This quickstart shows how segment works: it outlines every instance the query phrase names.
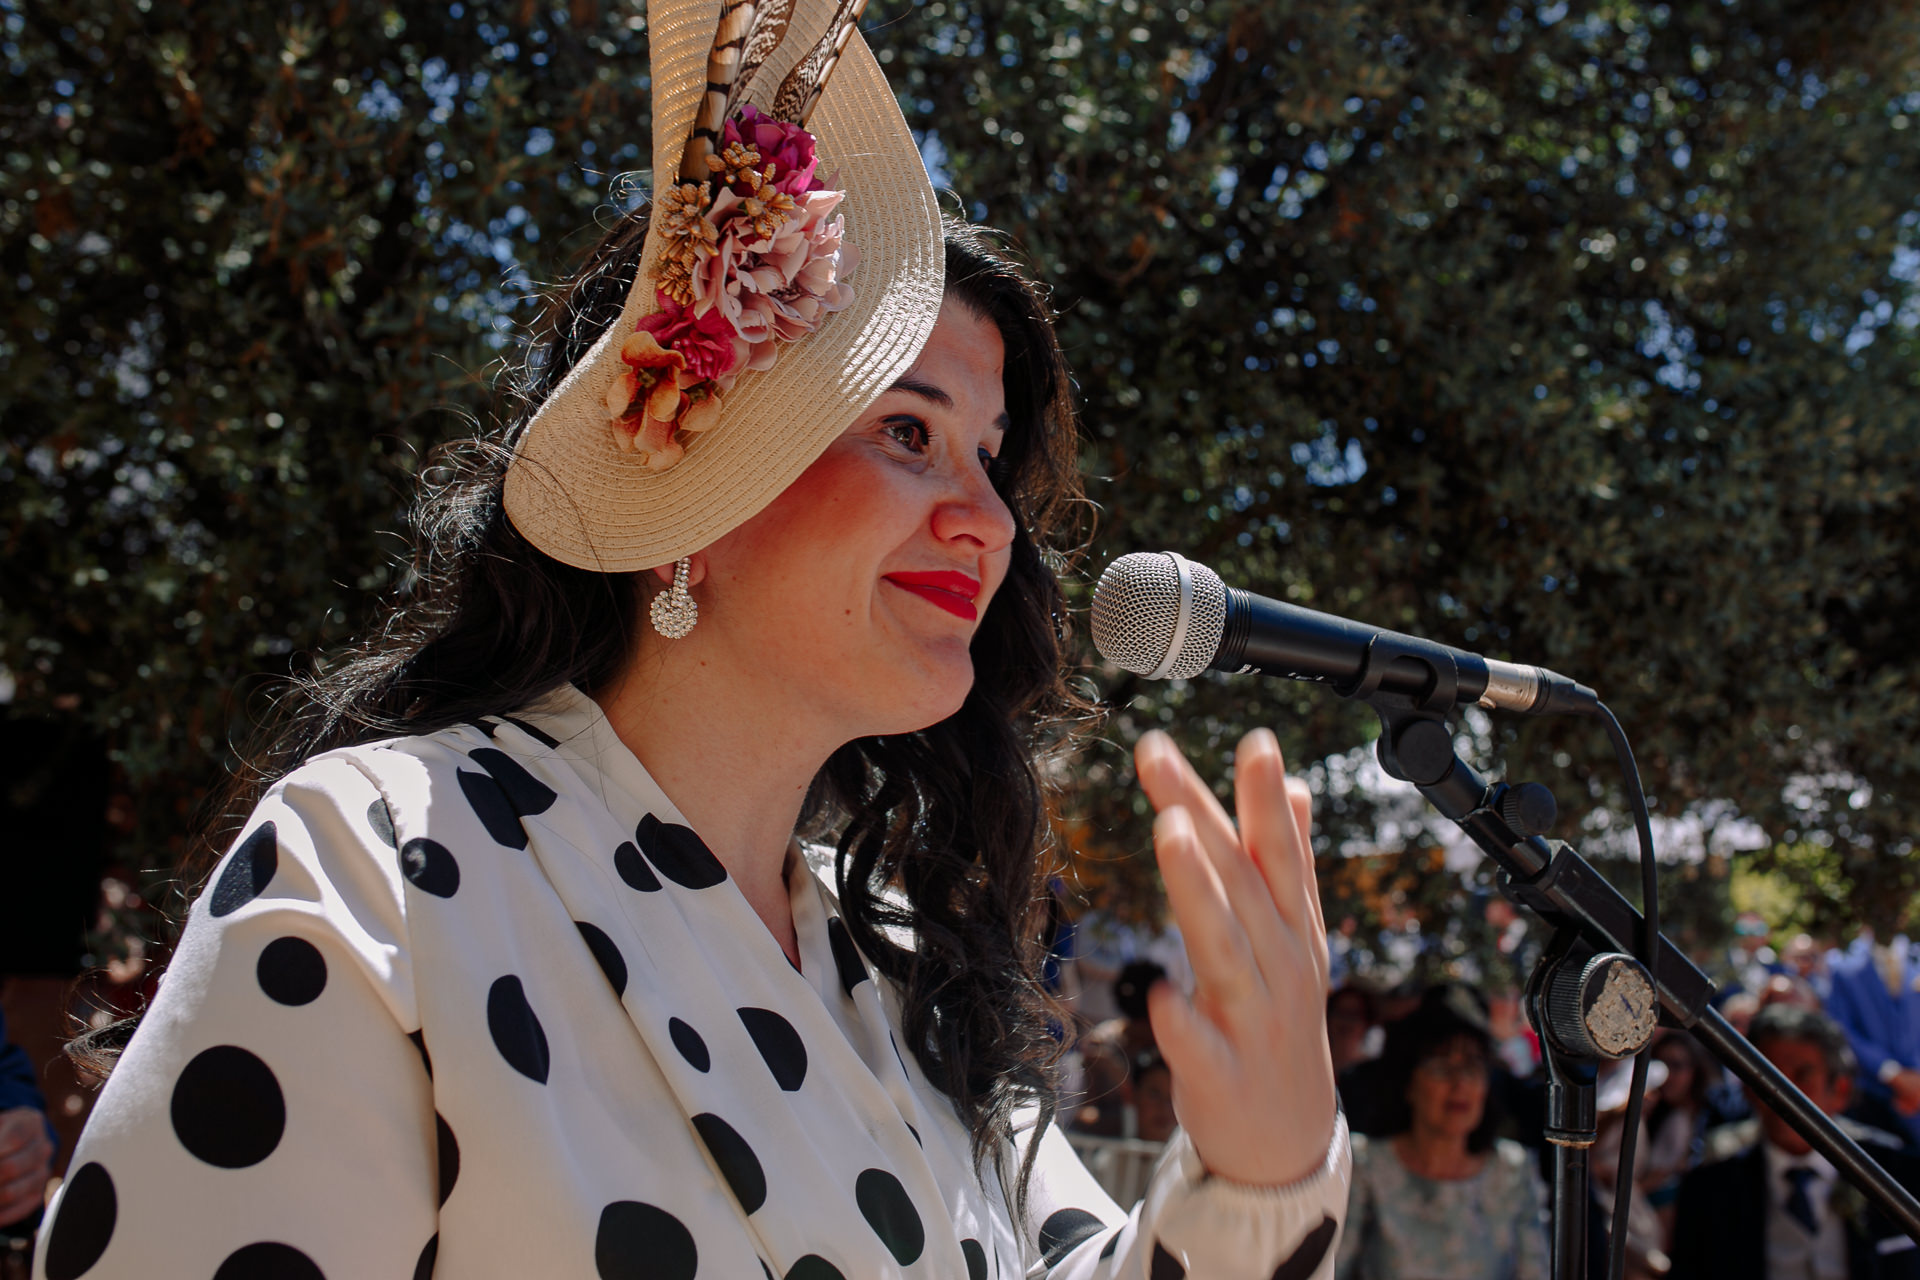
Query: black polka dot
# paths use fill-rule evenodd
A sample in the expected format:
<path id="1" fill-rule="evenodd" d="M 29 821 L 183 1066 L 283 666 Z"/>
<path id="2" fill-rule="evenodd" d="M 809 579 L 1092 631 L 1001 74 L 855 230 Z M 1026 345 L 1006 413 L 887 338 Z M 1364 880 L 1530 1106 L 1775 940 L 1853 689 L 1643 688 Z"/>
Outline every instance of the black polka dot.
<path id="1" fill-rule="evenodd" d="M 451 898 L 458 889 L 460 878 L 458 865 L 449 851 L 436 841 L 422 837 L 408 840 L 399 852 L 399 864 L 406 879 L 422 891 L 441 898 Z"/>
<path id="2" fill-rule="evenodd" d="M 306 939 L 285 935 L 264 947 L 256 964 L 256 976 L 261 989 L 273 1000 L 283 1005 L 300 1006 L 310 1003 L 322 993 L 327 983 L 327 967 L 321 952 Z"/>
<path id="3" fill-rule="evenodd" d="M 252 900 L 265 890 L 277 870 L 278 854 L 275 823 L 269 821 L 263 823 L 245 838 L 233 851 L 219 875 L 210 896 L 209 912 L 216 917 L 224 917 Z"/>
<path id="4" fill-rule="evenodd" d="M 869 980 L 870 976 L 858 951 L 841 919 L 837 916 L 829 918 L 828 933 L 830 945 L 843 989 L 850 995 L 859 983 Z"/>
<path id="5" fill-rule="evenodd" d="M 478 748 L 468 753 L 469 758 L 486 770 L 498 783 L 510 802 L 516 814 L 523 817 L 543 813 L 557 800 L 557 793 L 536 778 L 511 756 L 495 748 Z"/>
<path id="6" fill-rule="evenodd" d="M 863 1215 L 882 1242 L 902 1266 L 910 1265 L 921 1255 L 925 1242 L 924 1227 L 904 1187 L 894 1175 L 882 1169 L 866 1169 L 856 1179 L 856 1201 Z"/>
<path id="7" fill-rule="evenodd" d="M 275 1242 L 263 1242 L 248 1245 L 229 1255 L 214 1273 L 213 1280 L 325 1280 L 323 1272 L 305 1253 L 288 1245 Z"/>
<path id="8" fill-rule="evenodd" d="M 601 1214 L 595 1241 L 595 1266 L 601 1280 L 694 1280 L 699 1256 L 692 1235 L 676 1216 L 655 1206 L 633 1201 L 621 1201 L 606 1205 Z"/>
<path id="9" fill-rule="evenodd" d="M 286 1117 L 284 1098 L 272 1070 L 258 1057 L 241 1047 L 225 1045 L 206 1049 L 191 1060 L 177 1079 L 171 1097 L 171 1123 L 180 1142 L 194 1156 L 217 1167 L 235 1169 L 255 1165 L 272 1154 L 284 1132 Z"/>
<path id="10" fill-rule="evenodd" d="M 511 716 L 501 716 L 500 719 L 514 726 L 546 747 L 550 749 L 556 748 L 560 745 L 558 740 L 527 721 Z"/>
<path id="11" fill-rule="evenodd" d="M 424 1246 L 413 1271 L 413 1280 L 431 1280 L 437 1256 L 438 1244 L 438 1236 L 436 1232 Z"/>
<path id="12" fill-rule="evenodd" d="M 807 1074 L 807 1054 L 804 1043 L 795 1028 L 781 1015 L 771 1010 L 747 1007 L 737 1010 L 738 1014 L 777 1082 L 783 1091 L 797 1091 L 801 1086 Z"/>
<path id="13" fill-rule="evenodd" d="M 418 1029 L 408 1034 L 408 1038 L 414 1045 L 421 1059 L 429 1079 L 433 1078 L 433 1068 L 431 1056 L 425 1042 L 423 1029 Z"/>
<path id="14" fill-rule="evenodd" d="M 1105 1226 L 1097 1216 L 1085 1210 L 1077 1208 L 1062 1208 L 1049 1215 L 1040 1228 L 1038 1240 L 1046 1264 L 1050 1267 L 1055 1265 L 1081 1243 L 1104 1230 Z"/>
<path id="15" fill-rule="evenodd" d="M 58 1213 L 45 1238 L 44 1268 L 47 1280 L 75 1280 L 97 1263 L 111 1242 L 117 1218 L 117 1197 L 113 1181 L 101 1164 L 91 1161 L 67 1178 Z"/>
<path id="16" fill-rule="evenodd" d="M 623 995 L 628 979 L 627 965 L 613 940 L 598 927 L 586 922 L 576 922 L 577 927 L 597 963 L 602 969 L 617 996 Z"/>
<path id="17" fill-rule="evenodd" d="M 703 1039 L 693 1027 L 678 1018 L 670 1018 L 669 1031 L 673 1044 L 685 1060 L 697 1070 L 704 1073 L 710 1069 L 711 1059 L 709 1051 Z"/>
<path id="18" fill-rule="evenodd" d="M 460 1153 L 458 1143 L 450 1127 L 442 1116 L 436 1111 L 435 1115 L 438 1167 L 438 1186 L 439 1204 L 444 1206 L 456 1184 L 460 1169 Z"/>
<path id="19" fill-rule="evenodd" d="M 511 801 L 498 781 L 488 773 L 457 769 L 456 776 L 462 793 L 488 833 L 497 843 L 523 851 L 528 846 L 529 838 L 516 813 Z"/>
<path id="20" fill-rule="evenodd" d="M 636 846 L 630 842 L 624 842 L 615 850 L 614 861 L 616 872 L 629 887 L 644 892 L 657 892 L 663 887 L 660 880 L 646 863 Z"/>
<path id="21" fill-rule="evenodd" d="M 988 1273 L 988 1266 L 985 1251 L 977 1239 L 967 1238 L 960 1241 L 960 1246 L 966 1262 L 969 1280 L 986 1280 Z"/>
<path id="22" fill-rule="evenodd" d="M 721 1117 L 709 1113 L 695 1116 L 692 1123 L 742 1208 L 749 1216 L 765 1204 L 767 1184 L 762 1166 L 747 1141 Z"/>
<path id="23" fill-rule="evenodd" d="M 831 1263 L 817 1255 L 809 1254 L 798 1259 L 785 1275 L 784 1280 L 845 1280 L 842 1272 Z"/>
<path id="24" fill-rule="evenodd" d="M 1185 1265 L 1167 1251 L 1163 1245 L 1156 1240 L 1154 1247 L 1149 1274 L 1149 1280 L 1184 1280 L 1186 1273 Z"/>
<path id="25" fill-rule="evenodd" d="M 390 848 L 397 848 L 395 829 L 390 809 L 384 798 L 372 801 L 367 812 L 368 822 L 378 837 Z"/>
<path id="26" fill-rule="evenodd" d="M 1280 1264 L 1273 1273 L 1272 1280 L 1307 1280 L 1317 1271 L 1331 1246 L 1338 1229 L 1338 1223 L 1329 1216 L 1323 1216 L 1322 1222 L 1308 1234 L 1292 1255 Z"/>
<path id="27" fill-rule="evenodd" d="M 550 1064 L 549 1047 L 543 1029 L 528 1002 L 520 978 L 509 975 L 496 980 L 489 991 L 487 1013 L 489 1030 L 496 1047 L 508 1064 L 525 1076 L 543 1084 L 547 1081 Z"/>
<path id="28" fill-rule="evenodd" d="M 636 833 L 636 842 L 641 852 L 662 877 L 685 888 L 698 890 L 715 886 L 727 880 L 726 870 L 695 832 L 681 824 L 663 823 L 649 813 L 639 823 Z"/>

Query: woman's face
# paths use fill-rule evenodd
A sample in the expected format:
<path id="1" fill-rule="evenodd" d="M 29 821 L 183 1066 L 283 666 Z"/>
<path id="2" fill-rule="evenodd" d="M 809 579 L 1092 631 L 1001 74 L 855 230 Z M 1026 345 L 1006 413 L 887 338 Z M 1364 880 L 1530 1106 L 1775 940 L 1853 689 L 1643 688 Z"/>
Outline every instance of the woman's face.
<path id="1" fill-rule="evenodd" d="M 1670 1105 L 1684 1105 L 1689 1101 L 1694 1083 L 1694 1066 L 1692 1058 L 1683 1048 L 1656 1049 L 1656 1055 L 1667 1067 L 1668 1075 L 1659 1092 L 1661 1099 Z"/>
<path id="2" fill-rule="evenodd" d="M 1460 1036 L 1440 1047 L 1436 1052 L 1422 1059 L 1413 1072 L 1407 1092 L 1414 1128 L 1464 1140 L 1481 1124 L 1489 1088 L 1488 1061 L 1485 1051 L 1472 1037 Z"/>
<path id="3" fill-rule="evenodd" d="M 715 661 L 738 662 L 835 722 L 844 739 L 916 731 L 957 712 L 974 681 L 969 643 L 1007 572 L 1015 524 L 989 473 L 1009 425 L 1003 391 L 1004 344 L 995 325 L 949 297 L 918 361 L 762 512 L 706 549 L 701 625 Z"/>

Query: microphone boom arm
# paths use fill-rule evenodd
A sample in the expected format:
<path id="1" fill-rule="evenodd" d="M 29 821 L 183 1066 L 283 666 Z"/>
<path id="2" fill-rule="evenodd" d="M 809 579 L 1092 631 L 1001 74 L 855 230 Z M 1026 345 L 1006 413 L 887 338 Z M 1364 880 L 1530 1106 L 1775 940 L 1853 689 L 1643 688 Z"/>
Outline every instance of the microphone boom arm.
<path id="1" fill-rule="evenodd" d="M 1381 716 L 1382 732 L 1376 751 L 1389 775 L 1414 783 L 1422 795 L 1478 845 L 1499 869 L 1502 894 L 1584 943 L 1589 953 L 1641 954 L 1642 915 L 1572 845 L 1516 830 L 1503 815 L 1502 800 L 1513 787 L 1489 783 L 1455 754 L 1442 707 L 1454 706 L 1448 664 L 1430 667 L 1425 694 L 1412 696 L 1375 689 L 1355 691 Z M 1687 1030 L 1920 1244 L 1920 1203 L 1709 1004 L 1716 987 L 1664 933 L 1657 938 L 1653 985 L 1662 1024 Z M 1584 1231 L 1567 1230 L 1562 1216 L 1586 1198 L 1555 1186 L 1555 1274 L 1577 1276 L 1585 1261 L 1562 1257 L 1572 1240 L 1584 1240 Z M 1585 1154 L 1556 1162 L 1556 1184 L 1563 1166 L 1584 1181 Z M 1396 662 L 1400 654 L 1382 653 Z"/>

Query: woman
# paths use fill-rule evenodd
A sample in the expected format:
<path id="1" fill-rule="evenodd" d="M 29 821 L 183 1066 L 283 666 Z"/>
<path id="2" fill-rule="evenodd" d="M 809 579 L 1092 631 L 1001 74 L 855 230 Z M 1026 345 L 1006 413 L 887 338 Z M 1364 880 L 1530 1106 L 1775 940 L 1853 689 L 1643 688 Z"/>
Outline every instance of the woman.
<path id="1" fill-rule="evenodd" d="M 654 174 L 671 175 L 651 214 L 616 227 L 565 300 L 510 457 L 482 454 L 470 479 L 427 500 L 422 586 L 354 659 L 315 679 L 253 814 L 191 914 L 166 982 L 99 1100 L 43 1239 L 47 1280 L 156 1274 L 250 1276 L 940 1277 L 1311 1274 L 1328 1254 L 1345 1200 L 1346 1153 L 1319 1011 L 1327 974 L 1300 788 L 1289 784 L 1271 734 L 1251 736 L 1238 755 L 1238 827 L 1164 735 L 1137 752 L 1170 899 L 1194 945 L 1195 997 L 1160 989 L 1151 1004 L 1185 1130 L 1130 1215 L 1099 1193 L 1051 1122 L 1047 1013 L 1039 982 L 1041 796 L 1035 754 L 1063 711 L 1060 595 L 1040 553 L 1075 497 L 1066 374 L 1036 290 L 975 231 L 941 232 L 923 166 L 871 53 L 829 0 L 802 0 L 769 34 L 754 5 L 653 4 Z M 771 47 L 788 80 L 729 103 Z"/>
<path id="2" fill-rule="evenodd" d="M 1720 1073 L 1717 1062 L 1687 1032 L 1663 1031 L 1654 1047 L 1654 1056 L 1665 1068 L 1665 1079 L 1658 1091 L 1649 1088 L 1646 1127 L 1648 1141 L 1637 1180 L 1650 1205 L 1659 1213 L 1662 1242 L 1671 1238 L 1674 1202 L 1681 1178 L 1701 1161 L 1708 1129 L 1724 1120 L 1713 1105 L 1711 1091 Z"/>
<path id="3" fill-rule="evenodd" d="M 1547 1265 L 1545 1193 L 1532 1156 L 1516 1142 L 1494 1138 L 1494 1119 L 1488 1108 L 1491 1039 L 1476 1010 L 1463 1001 L 1432 1001 L 1390 1028 L 1383 1057 L 1390 1067 L 1385 1077 L 1397 1115 L 1384 1136 L 1352 1138 L 1354 1169 L 1349 1221 L 1339 1251 L 1337 1276 L 1349 1280 L 1545 1280 Z"/>

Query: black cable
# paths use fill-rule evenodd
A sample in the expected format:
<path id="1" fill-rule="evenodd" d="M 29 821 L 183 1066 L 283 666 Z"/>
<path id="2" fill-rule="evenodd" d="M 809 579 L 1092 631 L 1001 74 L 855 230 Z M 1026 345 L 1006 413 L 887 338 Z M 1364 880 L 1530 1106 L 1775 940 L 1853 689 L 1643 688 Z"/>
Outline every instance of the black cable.
<path id="1" fill-rule="evenodd" d="M 1636 824 L 1642 887 L 1642 928 L 1639 940 L 1640 960 L 1658 992 L 1657 957 L 1659 938 L 1657 869 L 1648 807 L 1629 741 L 1615 715 L 1602 703 L 1596 703 L 1596 713 L 1603 721 L 1614 748 Z M 1651 1043 L 1634 1060 L 1616 1178 L 1615 1199 L 1609 1246 L 1609 1273 L 1612 1280 L 1623 1280 L 1626 1257 L 1627 1221 L 1631 1200 L 1635 1151 L 1651 1054 Z"/>

